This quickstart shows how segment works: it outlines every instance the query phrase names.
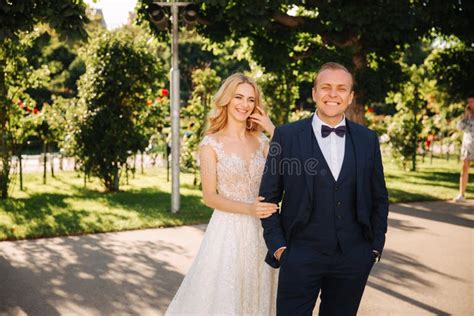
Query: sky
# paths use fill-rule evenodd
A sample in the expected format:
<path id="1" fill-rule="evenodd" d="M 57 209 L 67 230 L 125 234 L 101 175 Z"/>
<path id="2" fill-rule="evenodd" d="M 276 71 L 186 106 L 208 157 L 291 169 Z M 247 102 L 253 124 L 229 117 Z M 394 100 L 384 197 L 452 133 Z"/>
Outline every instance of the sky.
<path id="1" fill-rule="evenodd" d="M 90 7 L 102 9 L 104 17 L 107 27 L 109 30 L 120 26 L 127 23 L 128 17 L 128 13 L 134 10 L 137 0 L 97 0 L 95 4 L 92 0 L 84 0 Z"/>

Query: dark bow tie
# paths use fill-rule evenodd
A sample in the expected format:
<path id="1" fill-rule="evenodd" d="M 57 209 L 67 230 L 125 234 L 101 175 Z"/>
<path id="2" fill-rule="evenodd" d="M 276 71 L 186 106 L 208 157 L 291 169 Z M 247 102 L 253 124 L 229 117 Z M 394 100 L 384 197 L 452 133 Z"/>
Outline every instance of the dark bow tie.
<path id="1" fill-rule="evenodd" d="M 332 128 L 326 125 L 322 125 L 321 130 L 322 137 L 325 138 L 330 135 L 331 132 L 334 132 L 337 136 L 342 137 L 345 135 L 346 131 L 346 127 L 345 125 L 337 127 L 338 128 Z"/>

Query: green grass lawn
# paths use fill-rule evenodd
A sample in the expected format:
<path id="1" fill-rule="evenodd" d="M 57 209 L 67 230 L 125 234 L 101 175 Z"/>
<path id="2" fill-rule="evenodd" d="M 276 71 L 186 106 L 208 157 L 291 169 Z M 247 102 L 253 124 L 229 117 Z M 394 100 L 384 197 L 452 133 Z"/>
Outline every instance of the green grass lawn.
<path id="1" fill-rule="evenodd" d="M 181 211 L 177 214 L 170 214 L 170 186 L 163 169 L 147 169 L 145 175 L 137 174 L 135 179 L 130 179 L 129 185 L 122 185 L 120 193 L 104 193 L 98 179 L 87 184 L 87 188 L 83 188 L 83 178 L 72 172 L 58 172 L 55 179 L 48 177 L 48 185 L 42 185 L 42 174 L 26 174 L 24 182 L 26 191 L 20 192 L 16 182 L 11 199 L 0 202 L 0 240 L 6 240 L 71 235 L 159 227 L 175 226 L 186 224 L 206 223 L 209 219 L 212 211 L 201 203 L 201 191 L 192 185 L 193 176 L 189 174 L 181 174 Z M 402 172 L 386 155 L 384 161 L 386 177 L 391 202 L 402 202 L 452 199 L 458 192 L 459 164 L 456 158 L 448 162 L 444 159 L 434 159 L 432 166 L 427 158 L 425 163 L 419 163 L 419 172 Z M 472 192 L 474 188 L 472 184 L 467 191 Z M 467 197 L 474 198 L 472 193 Z"/>
<path id="2" fill-rule="evenodd" d="M 417 162 L 417 171 L 413 172 L 409 171 L 404 171 L 396 165 L 388 155 L 384 155 L 384 170 L 391 203 L 439 200 L 448 200 L 452 199 L 458 194 L 460 170 L 461 165 L 456 156 L 449 161 L 439 158 L 434 158 L 431 165 L 428 156 L 423 163 L 420 156 Z M 473 177 L 471 168 L 470 180 L 467 190 L 467 198 L 474 198 L 474 186 L 472 182 Z"/>
<path id="3" fill-rule="evenodd" d="M 42 174 L 27 174 L 24 181 L 25 185 L 25 192 L 20 192 L 17 185 L 10 200 L 0 202 L 0 240 L 58 236 L 148 228 L 174 226 L 188 224 L 204 223 L 208 221 L 213 211 L 202 204 L 200 189 L 192 186 L 193 177 L 189 174 L 181 174 L 181 211 L 176 214 L 171 214 L 170 182 L 166 182 L 166 175 L 162 170 L 148 169 L 145 175 L 137 174 L 135 179 L 130 178 L 129 185 L 121 185 L 122 192 L 114 193 L 104 193 L 101 185 L 97 179 L 87 185 L 85 189 L 83 185 L 83 179 L 73 172 L 65 172 L 57 173 L 56 178 L 48 178 L 48 185 L 42 185 Z"/>

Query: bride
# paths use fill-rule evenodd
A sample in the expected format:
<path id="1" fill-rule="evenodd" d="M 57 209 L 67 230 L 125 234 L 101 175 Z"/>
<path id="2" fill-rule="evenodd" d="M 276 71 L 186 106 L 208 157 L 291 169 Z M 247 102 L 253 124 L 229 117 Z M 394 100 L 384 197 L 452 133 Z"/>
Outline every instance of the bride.
<path id="1" fill-rule="evenodd" d="M 275 127 L 263 110 L 260 92 L 254 80 L 240 73 L 236 73 L 227 78 L 214 97 L 213 108 L 209 118 L 208 129 L 200 145 L 200 164 L 204 204 L 215 209 L 209 223 L 198 253 L 189 271 L 170 305 L 165 315 L 275 315 L 277 279 L 276 271 L 264 263 L 266 251 L 260 219 L 268 217 L 277 210 L 277 205 L 265 202 L 257 196 L 268 150 L 268 140 L 261 130 L 265 130 L 272 136 Z"/>

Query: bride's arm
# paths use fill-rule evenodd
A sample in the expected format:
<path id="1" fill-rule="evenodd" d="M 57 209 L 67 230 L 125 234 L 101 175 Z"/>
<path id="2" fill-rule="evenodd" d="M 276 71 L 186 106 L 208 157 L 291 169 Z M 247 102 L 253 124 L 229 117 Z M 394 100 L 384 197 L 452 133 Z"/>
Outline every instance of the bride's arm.
<path id="1" fill-rule="evenodd" d="M 261 202 L 259 198 L 253 204 L 235 201 L 221 196 L 217 192 L 217 159 L 216 154 L 209 144 L 201 147 L 200 154 L 200 164 L 203 198 L 205 206 L 223 211 L 243 214 L 255 216 L 260 218 L 264 218 L 268 217 L 278 209 L 276 204 Z"/>

